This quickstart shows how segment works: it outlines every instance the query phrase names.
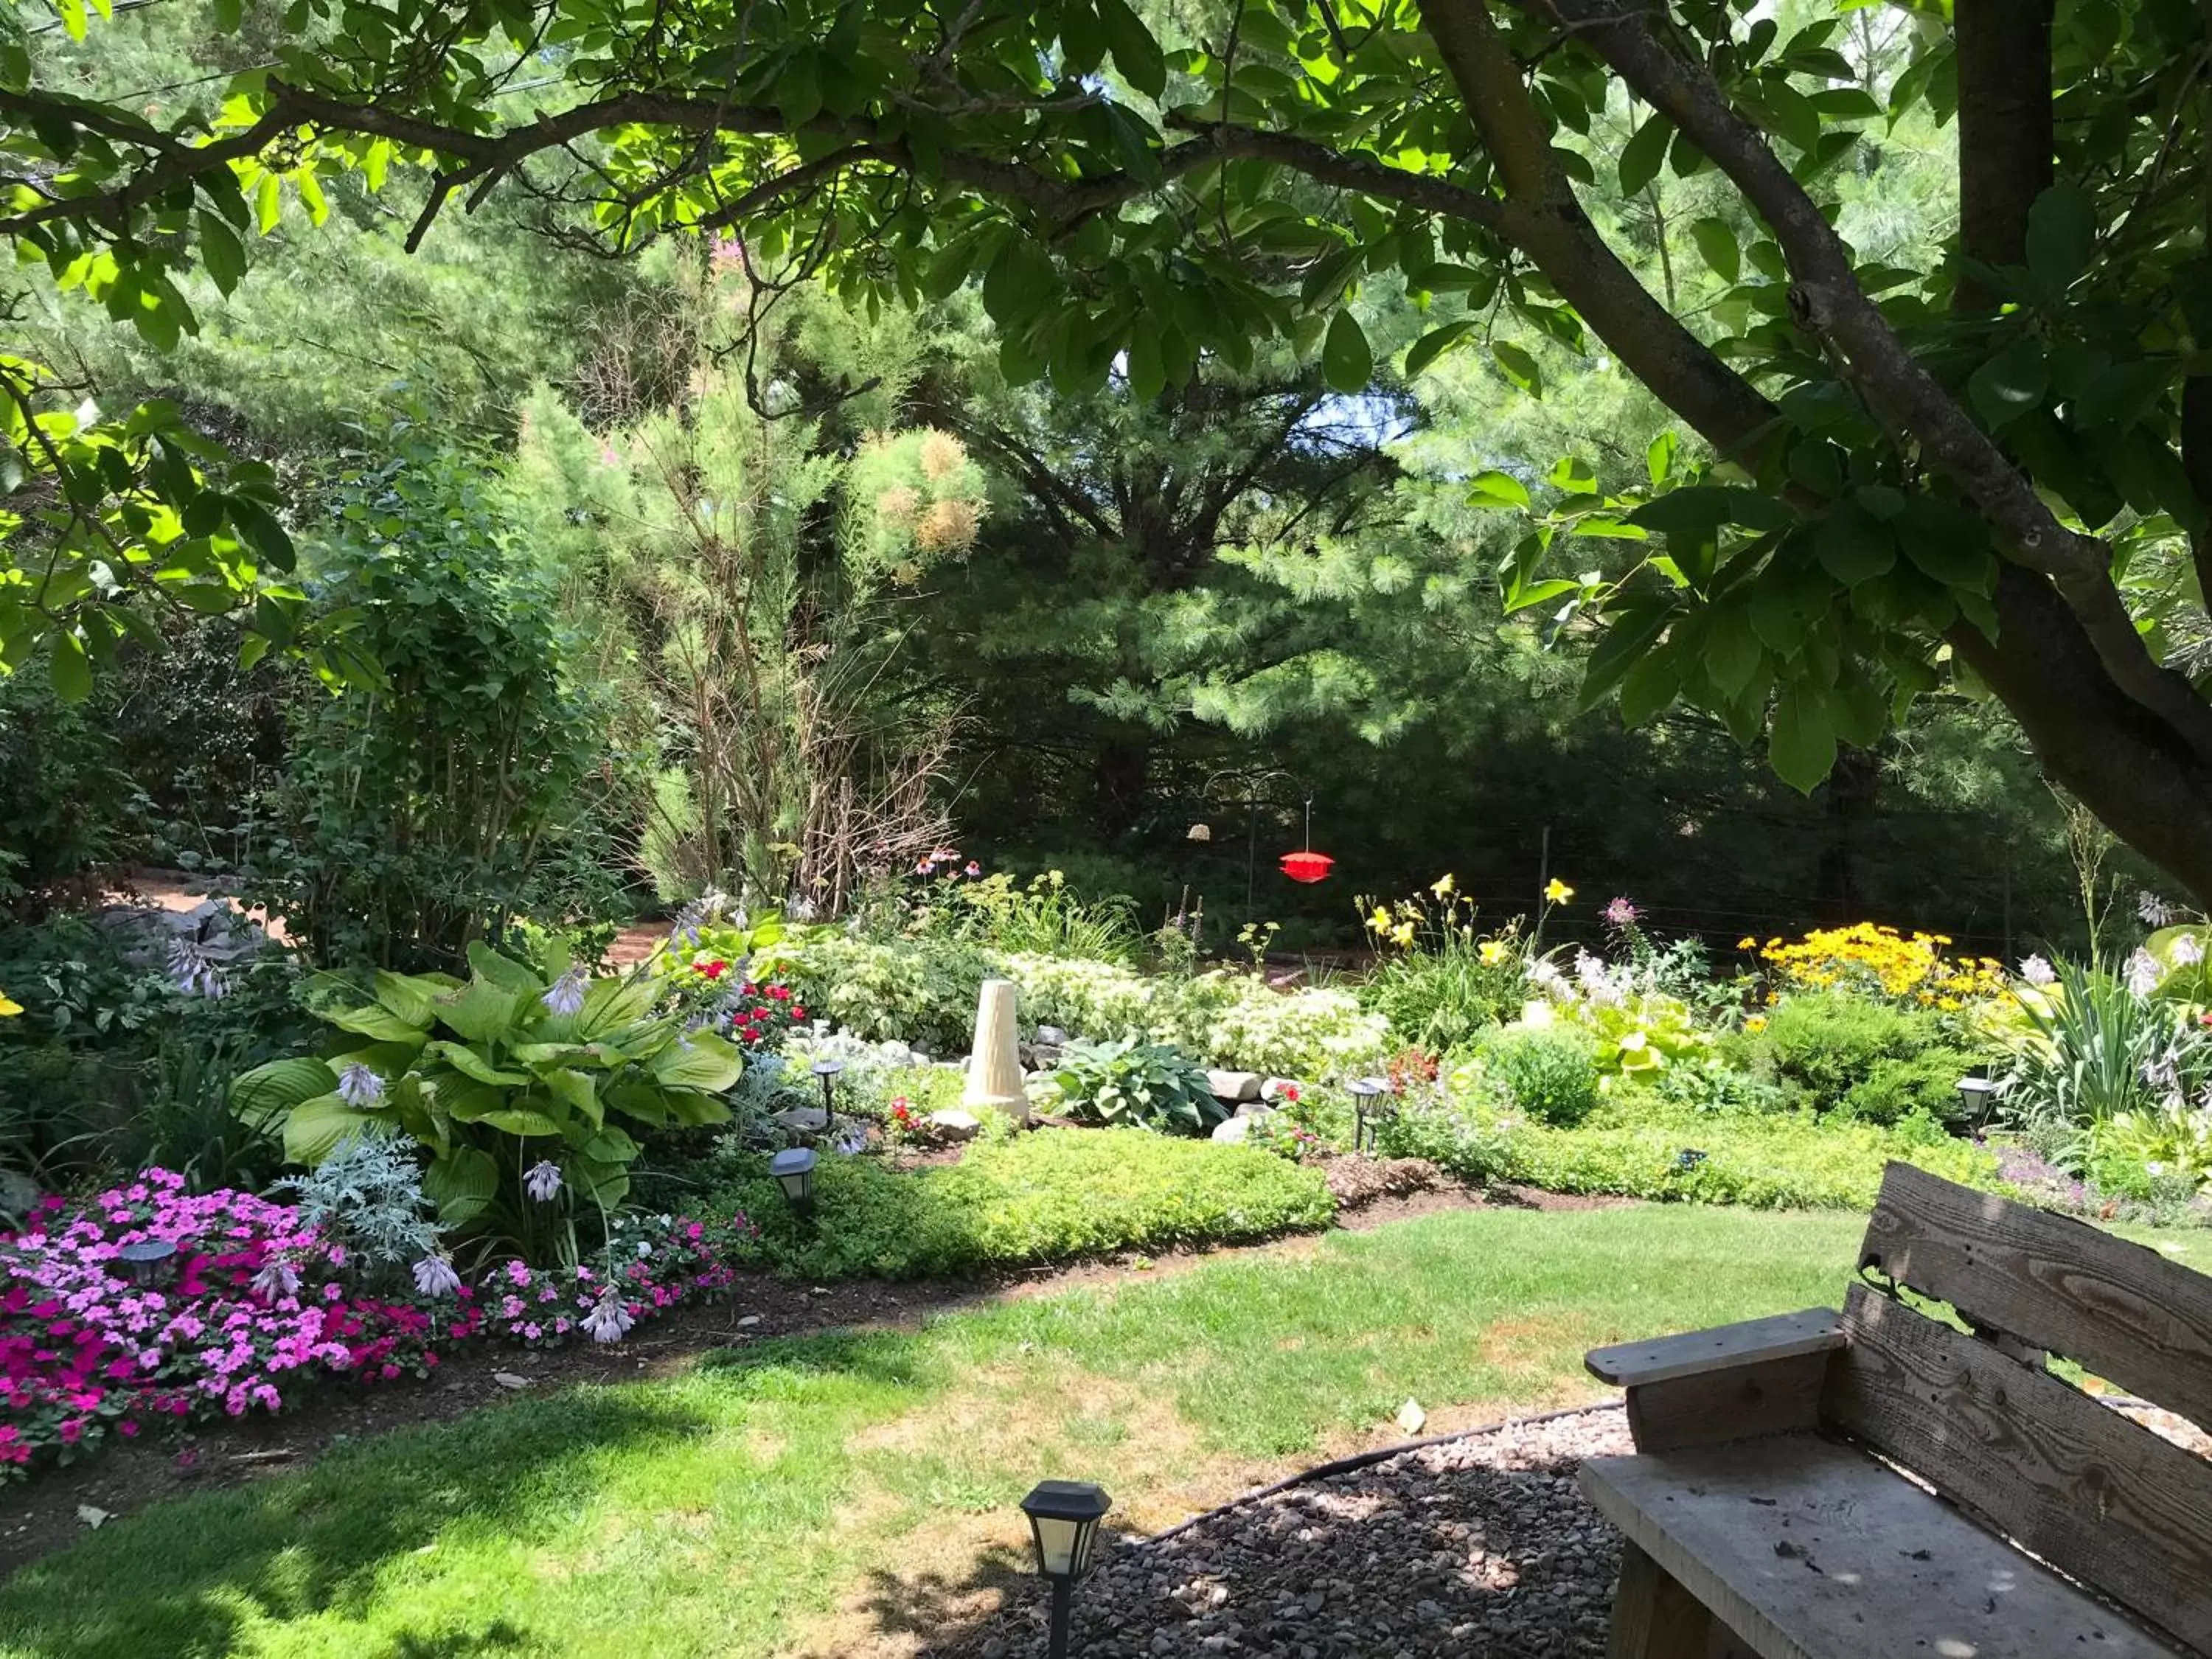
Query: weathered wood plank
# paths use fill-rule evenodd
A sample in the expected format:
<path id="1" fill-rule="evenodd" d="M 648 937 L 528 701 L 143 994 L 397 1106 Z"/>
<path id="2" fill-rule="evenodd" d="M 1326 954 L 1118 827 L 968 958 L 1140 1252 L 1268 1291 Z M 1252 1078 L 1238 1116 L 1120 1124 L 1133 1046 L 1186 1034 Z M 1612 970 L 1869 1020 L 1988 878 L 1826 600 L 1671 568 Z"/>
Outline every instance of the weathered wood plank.
<path id="1" fill-rule="evenodd" d="M 2212 1428 L 2212 1279 L 2073 1218 L 2053 1215 L 1950 1183 L 1905 1164 L 1890 1164 L 1865 1238 L 1861 1261 L 1924 1295 L 1950 1303 L 1972 1322 L 2080 1362 L 2085 1370 Z"/>
<path id="2" fill-rule="evenodd" d="M 1624 1545 L 1622 1572 L 1614 1601 L 1608 1641 L 1608 1659 L 1710 1659 L 1712 1625 L 1711 1614 L 1680 1583 L 1662 1571 L 1645 1552 L 1631 1543 Z"/>
<path id="3" fill-rule="evenodd" d="M 1762 1659 L 1863 1659 L 1891 1655 L 1928 1659 L 2035 1659 L 2093 1654 L 2100 1659 L 2178 1659 L 2178 1654 L 1925 1491 L 1856 1450 L 1809 1435 L 1792 1435 L 1660 1455 L 1591 1459 L 1582 1467 L 1582 1486 L 1598 1509 Z"/>
<path id="4" fill-rule="evenodd" d="M 1600 1380 L 1620 1386 L 1654 1383 L 1723 1368 L 1840 1348 L 1844 1340 L 1838 1316 L 1832 1309 L 1814 1309 L 1757 1319 L 1666 1338 L 1620 1344 L 1589 1351 L 1585 1357 L 1585 1367 Z"/>
<path id="5" fill-rule="evenodd" d="M 1990 1346 L 1862 1286 L 1852 1287 L 1844 1315 L 1850 1345 L 1829 1370 L 1821 1415 L 1975 1511 L 2028 1550 L 2197 1647 L 2212 1645 L 2212 1467 L 2045 1372 L 2022 1368 Z"/>
<path id="6" fill-rule="evenodd" d="M 1626 1394 L 1626 1415 L 1637 1450 L 1657 1452 L 1814 1428 L 1817 1423 L 1824 1378 L 1832 1354 L 1823 1350 L 1632 1386 Z"/>

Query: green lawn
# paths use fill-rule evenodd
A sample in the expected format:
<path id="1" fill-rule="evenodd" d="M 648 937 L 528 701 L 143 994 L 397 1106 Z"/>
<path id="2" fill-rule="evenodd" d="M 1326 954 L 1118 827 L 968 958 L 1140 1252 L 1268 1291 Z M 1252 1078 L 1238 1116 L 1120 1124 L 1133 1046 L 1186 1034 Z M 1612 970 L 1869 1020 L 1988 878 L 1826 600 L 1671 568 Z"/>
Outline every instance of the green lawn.
<path id="1" fill-rule="evenodd" d="M 1470 1212 L 1207 1262 L 1161 1279 L 1007 1302 L 943 1316 L 925 1328 L 763 1344 L 711 1357 L 684 1376 L 528 1400 L 340 1451 L 299 1475 L 173 1502 L 106 1528 L 0 1585 L 0 1654 L 55 1659 L 233 1653 L 383 1659 L 471 1655 L 676 1656 L 900 1651 L 900 1628 L 927 1620 L 1017 1562 L 1009 1506 L 1040 1474 L 1101 1479 L 1115 1493 L 1118 1516 L 1147 1529 L 1326 1450 L 1399 1436 L 1388 1421 L 1409 1395 L 1443 1427 L 1595 1396 L 1577 1363 L 1588 1345 L 1835 1300 L 1863 1224 L 1858 1217 L 1653 1206 L 1569 1213 Z"/>

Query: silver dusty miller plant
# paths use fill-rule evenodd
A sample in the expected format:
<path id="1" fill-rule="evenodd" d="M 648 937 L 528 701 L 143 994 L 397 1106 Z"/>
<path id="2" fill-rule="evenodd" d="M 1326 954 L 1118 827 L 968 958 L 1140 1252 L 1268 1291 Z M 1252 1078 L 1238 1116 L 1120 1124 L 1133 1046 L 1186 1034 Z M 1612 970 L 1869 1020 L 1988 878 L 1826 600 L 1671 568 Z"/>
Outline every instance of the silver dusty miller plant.
<path id="1" fill-rule="evenodd" d="M 437 1253 L 441 1227 L 429 1215 L 433 1207 L 422 1191 L 419 1167 L 396 1138 L 362 1133 L 351 1137 L 337 1152 L 307 1175 L 286 1178 L 275 1185 L 293 1195 L 303 1222 L 317 1226 L 347 1249 L 353 1262 L 368 1276 L 388 1279 L 407 1266 Z"/>

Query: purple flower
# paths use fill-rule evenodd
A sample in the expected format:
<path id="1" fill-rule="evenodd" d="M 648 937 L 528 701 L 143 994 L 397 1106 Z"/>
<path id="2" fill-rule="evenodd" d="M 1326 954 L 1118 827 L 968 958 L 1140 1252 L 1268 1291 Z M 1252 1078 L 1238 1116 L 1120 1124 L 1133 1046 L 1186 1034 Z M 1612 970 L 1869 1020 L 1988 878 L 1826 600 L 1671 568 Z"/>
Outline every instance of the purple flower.
<path id="1" fill-rule="evenodd" d="M 443 1256 L 425 1256 L 414 1264 L 411 1271 L 418 1292 L 427 1297 L 438 1297 L 456 1294 L 462 1285 L 458 1273 Z"/>
<path id="2" fill-rule="evenodd" d="M 194 939 L 179 939 L 172 942 L 168 953 L 170 975 L 179 989 L 190 994 L 217 1000 L 226 994 L 227 986 L 218 968 Z"/>
<path id="3" fill-rule="evenodd" d="M 618 1342 L 634 1324 L 634 1320 L 614 1290 L 611 1286 L 579 1323 L 598 1343 Z"/>
<path id="4" fill-rule="evenodd" d="M 252 1289 L 272 1301 L 297 1293 L 301 1282 L 297 1272 L 289 1263 L 278 1257 L 271 1257 L 263 1266 L 252 1281 Z"/>
<path id="5" fill-rule="evenodd" d="M 2141 890 L 2136 899 L 2137 914 L 2145 925 L 2156 928 L 2166 926 L 2173 920 L 2173 908 L 2160 896 L 2148 890 Z"/>
<path id="6" fill-rule="evenodd" d="M 2128 989 L 2137 997 L 2147 997 L 2154 990 L 2164 975 L 2164 968 L 2148 951 L 2138 947 L 2128 960 L 2125 978 Z"/>
<path id="7" fill-rule="evenodd" d="M 2022 960 L 2019 965 L 2019 974 L 2023 981 L 2033 987 L 2047 987 L 2056 982 L 2057 974 L 2051 963 L 2041 955 L 2031 955 Z"/>
<path id="8" fill-rule="evenodd" d="M 2169 956 L 2173 964 L 2178 967 L 2195 966 L 2204 959 L 2204 949 L 2197 936 L 2191 933 L 2182 935 L 2173 941 L 2169 951 Z"/>
<path id="9" fill-rule="evenodd" d="M 369 1109 L 376 1106 L 385 1092 L 384 1080 L 365 1064 L 357 1061 L 349 1063 L 340 1073 L 336 1091 L 344 1103 L 357 1109 Z"/>
<path id="10" fill-rule="evenodd" d="M 561 1172 L 550 1161 L 542 1160 L 526 1171 L 523 1178 L 526 1191 L 530 1198 L 538 1202 L 547 1202 L 552 1200 L 562 1184 Z"/>
<path id="11" fill-rule="evenodd" d="M 1627 896 L 1615 896 L 1601 912 L 1601 918 L 1607 926 L 1617 930 L 1625 930 L 1635 926 L 1641 913 Z"/>
<path id="12" fill-rule="evenodd" d="M 581 1009 L 585 1000 L 586 981 L 581 969 L 571 969 L 562 975 L 541 997 L 544 1006 L 555 1014 L 565 1017 L 576 1015 Z"/>

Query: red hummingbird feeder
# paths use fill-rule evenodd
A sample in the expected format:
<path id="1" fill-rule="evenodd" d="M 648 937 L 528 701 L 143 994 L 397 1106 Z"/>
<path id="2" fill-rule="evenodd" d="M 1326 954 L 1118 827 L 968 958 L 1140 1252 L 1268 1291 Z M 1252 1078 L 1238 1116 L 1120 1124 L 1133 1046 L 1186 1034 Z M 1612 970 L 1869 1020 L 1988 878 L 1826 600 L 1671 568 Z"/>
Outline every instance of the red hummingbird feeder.
<path id="1" fill-rule="evenodd" d="M 1318 884 L 1328 877 L 1335 861 L 1331 856 L 1311 849 L 1311 801 L 1310 798 L 1306 804 L 1306 845 L 1304 849 L 1282 854 L 1279 862 L 1281 872 L 1291 880 L 1304 884 Z"/>

